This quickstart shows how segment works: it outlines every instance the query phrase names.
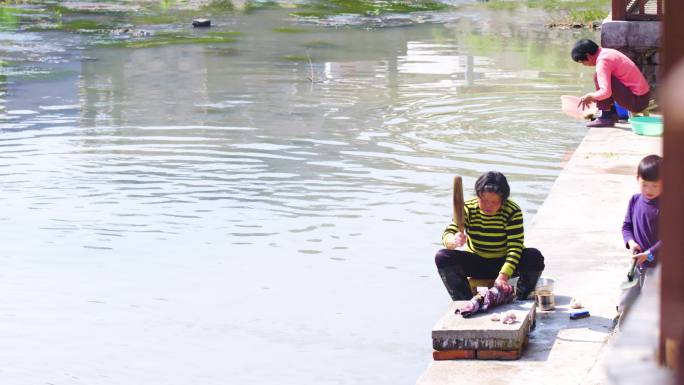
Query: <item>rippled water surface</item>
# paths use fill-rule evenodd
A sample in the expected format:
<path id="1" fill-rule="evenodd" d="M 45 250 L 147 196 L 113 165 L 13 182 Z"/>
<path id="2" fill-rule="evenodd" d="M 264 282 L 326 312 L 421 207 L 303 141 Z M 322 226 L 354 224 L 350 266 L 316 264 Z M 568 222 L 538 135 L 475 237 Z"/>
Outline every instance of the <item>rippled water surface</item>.
<path id="1" fill-rule="evenodd" d="M 477 7 L 440 15 L 440 22 L 392 27 L 298 25 L 298 34 L 273 30 L 295 24 L 286 11 L 270 10 L 216 20 L 212 31 L 240 31 L 235 43 L 216 45 L 176 45 L 136 50 L 93 45 L 91 37 L 60 32 L 0 32 L 2 68 L 0 80 L 0 222 L 2 226 L 0 292 L 0 332 L 7 346 L 0 353 L 0 383 L 181 384 L 413 384 L 431 358 L 430 329 L 449 301 L 431 261 L 449 217 L 452 175 L 464 175 L 467 196 L 477 175 L 489 170 L 504 171 L 512 185 L 512 198 L 523 206 L 528 225 L 567 158 L 583 137 L 584 126 L 560 114 L 559 95 L 580 93 L 589 86 L 588 73 L 569 59 L 569 46 L 584 33 L 544 29 L 544 14 L 486 10 Z"/>

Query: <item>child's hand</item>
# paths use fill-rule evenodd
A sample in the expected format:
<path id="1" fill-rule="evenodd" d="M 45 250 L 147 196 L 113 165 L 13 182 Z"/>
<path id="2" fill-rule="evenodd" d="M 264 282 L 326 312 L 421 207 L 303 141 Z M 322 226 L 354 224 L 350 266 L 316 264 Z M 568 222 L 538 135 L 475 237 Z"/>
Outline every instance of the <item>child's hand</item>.
<path id="1" fill-rule="evenodd" d="M 648 253 L 640 252 L 641 253 L 634 254 L 632 257 L 632 258 L 637 260 L 637 266 L 639 266 L 643 264 L 648 258 Z"/>
<path id="2" fill-rule="evenodd" d="M 643 251 L 640 245 L 639 245 L 633 240 L 629 240 L 628 243 L 631 254 L 637 254 L 642 252 Z"/>

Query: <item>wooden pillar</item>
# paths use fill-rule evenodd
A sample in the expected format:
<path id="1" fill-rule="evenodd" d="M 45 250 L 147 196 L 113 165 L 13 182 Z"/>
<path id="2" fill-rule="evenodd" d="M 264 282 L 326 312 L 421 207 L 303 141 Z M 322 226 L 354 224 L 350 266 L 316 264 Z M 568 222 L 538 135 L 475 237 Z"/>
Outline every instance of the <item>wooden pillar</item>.
<path id="1" fill-rule="evenodd" d="M 626 4 L 627 0 L 612 0 L 612 7 L 611 12 L 612 20 L 614 21 L 621 20 L 625 20 L 626 12 Z"/>
<path id="2" fill-rule="evenodd" d="M 663 2 L 662 0 L 658 0 L 656 1 L 657 7 L 657 12 L 658 20 L 662 20 L 663 12 Z"/>
<path id="3" fill-rule="evenodd" d="M 665 128 L 663 140 L 664 168 L 663 172 L 664 190 L 660 207 L 660 237 L 663 243 L 660 258 L 662 263 L 660 324 L 659 359 L 661 363 L 676 366 L 677 352 L 682 351 L 684 334 L 684 175 L 682 168 L 684 164 L 684 108 L 682 108 L 684 97 L 684 26 L 682 19 L 684 15 L 684 0 L 665 0 L 663 31 L 663 49 L 664 85 L 661 90 L 659 101 L 663 111 Z M 683 368 L 678 367 L 676 384 L 684 384 Z"/>

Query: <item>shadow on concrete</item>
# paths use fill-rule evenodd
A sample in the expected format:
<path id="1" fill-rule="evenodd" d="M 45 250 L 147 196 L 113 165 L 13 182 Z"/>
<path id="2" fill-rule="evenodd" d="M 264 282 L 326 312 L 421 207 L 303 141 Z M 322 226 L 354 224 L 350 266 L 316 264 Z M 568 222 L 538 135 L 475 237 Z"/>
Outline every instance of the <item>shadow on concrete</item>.
<path id="1" fill-rule="evenodd" d="M 572 297 L 568 296 L 560 295 L 555 295 L 555 302 L 556 306 L 562 306 L 569 305 L 571 301 Z"/>
<path id="2" fill-rule="evenodd" d="M 567 342 L 593 344 L 603 344 L 613 330 L 613 319 L 599 316 L 591 316 L 575 320 L 570 319 L 571 312 L 575 310 L 568 307 L 571 297 L 567 296 L 556 296 L 556 308 L 551 311 L 537 311 L 536 318 L 536 327 L 529 335 L 529 343 L 520 360 L 525 361 L 547 361 L 554 345 L 559 342 Z M 558 336 L 562 331 L 566 331 L 576 329 L 578 333 L 569 333 L 571 336 Z M 586 331 L 596 332 L 601 334 L 587 333 Z"/>

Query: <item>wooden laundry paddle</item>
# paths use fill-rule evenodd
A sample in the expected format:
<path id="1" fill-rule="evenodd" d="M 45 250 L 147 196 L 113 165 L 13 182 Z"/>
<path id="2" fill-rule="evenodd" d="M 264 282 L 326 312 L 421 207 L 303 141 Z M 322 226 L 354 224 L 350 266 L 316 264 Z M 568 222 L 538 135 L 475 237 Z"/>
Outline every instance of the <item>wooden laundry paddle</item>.
<path id="1" fill-rule="evenodd" d="M 453 184 L 453 219 L 457 226 L 459 232 L 464 232 L 464 202 L 463 193 L 462 176 L 455 176 Z"/>

